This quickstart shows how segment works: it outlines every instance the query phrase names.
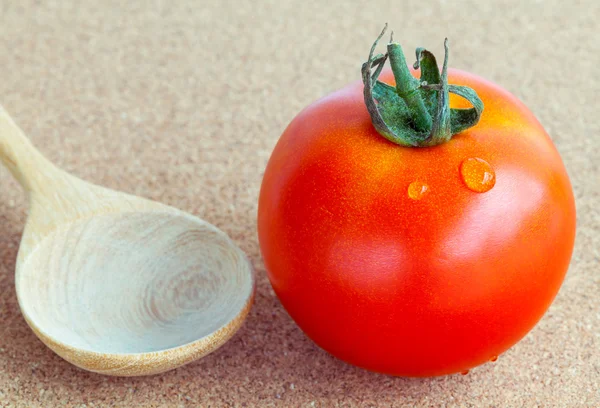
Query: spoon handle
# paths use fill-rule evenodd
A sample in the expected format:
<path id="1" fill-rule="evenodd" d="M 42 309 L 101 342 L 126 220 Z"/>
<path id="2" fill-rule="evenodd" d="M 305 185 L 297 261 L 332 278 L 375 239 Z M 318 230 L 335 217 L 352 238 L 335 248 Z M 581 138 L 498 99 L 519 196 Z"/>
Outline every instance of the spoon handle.
<path id="1" fill-rule="evenodd" d="M 6 111 L 0 106 L 0 161 L 4 164 L 28 193 L 34 190 L 51 174 L 59 170 L 39 152 L 32 144 Z"/>

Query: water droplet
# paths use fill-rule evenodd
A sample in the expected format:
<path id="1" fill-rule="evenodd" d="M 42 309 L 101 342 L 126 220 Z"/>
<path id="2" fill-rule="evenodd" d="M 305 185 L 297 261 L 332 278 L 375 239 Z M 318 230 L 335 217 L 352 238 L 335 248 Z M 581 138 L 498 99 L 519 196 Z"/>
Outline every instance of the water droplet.
<path id="1" fill-rule="evenodd" d="M 463 375 L 463 376 L 468 374 L 469 372 L 469 370 L 465 370 L 463 371 L 459 374 Z"/>
<path id="2" fill-rule="evenodd" d="M 489 360 L 492 362 L 496 362 L 498 358 L 498 356 L 494 356 Z"/>
<path id="3" fill-rule="evenodd" d="M 460 171 L 463 181 L 470 190 L 481 193 L 486 192 L 493 188 L 496 180 L 494 171 L 489 163 L 482 159 L 478 158 L 469 158 L 461 162 Z"/>
<path id="4" fill-rule="evenodd" d="M 414 200 L 420 200 L 429 190 L 429 186 L 425 183 L 418 181 L 414 181 L 409 185 L 408 190 L 408 197 Z"/>

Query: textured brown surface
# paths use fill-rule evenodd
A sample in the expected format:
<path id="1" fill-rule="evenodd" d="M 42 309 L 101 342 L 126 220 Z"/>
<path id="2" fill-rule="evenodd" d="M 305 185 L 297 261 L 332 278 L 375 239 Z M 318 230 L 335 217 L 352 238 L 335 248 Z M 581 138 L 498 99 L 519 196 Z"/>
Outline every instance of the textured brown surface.
<path id="1" fill-rule="evenodd" d="M 161 201 L 201 216 L 227 232 L 248 253 L 258 273 L 257 301 L 242 331 L 221 349 L 200 361 L 167 374 L 144 378 L 111 378 L 84 372 L 63 361 L 33 336 L 20 314 L 14 291 L 14 263 L 26 212 L 26 197 L 5 169 L 0 169 L 0 395 L 0 406 L 44 407 L 161 406 L 366 406 L 600 407 L 600 365 L 600 129 L 598 115 L 600 44 L 597 22 L 600 17 L 599 1 L 421 1 L 355 2 L 332 0 L 319 4 L 306 1 L 239 2 L 233 1 L 170 2 L 160 1 L 5 1 L 0 2 L 0 101 L 44 153 L 57 164 L 87 180 Z M 521 342 L 493 363 L 474 369 L 469 375 L 429 379 L 402 379 L 373 374 L 347 365 L 325 354 L 303 335 L 281 307 L 266 280 L 256 238 L 256 203 L 263 169 L 280 132 L 298 111 L 313 100 L 360 77 L 359 68 L 373 39 L 387 20 L 407 50 L 423 44 L 440 55 L 444 35 L 452 40 L 451 66 L 471 71 L 503 85 L 529 105 L 554 139 L 573 181 L 578 209 L 578 234 L 572 264 L 563 288 L 544 320 Z"/>

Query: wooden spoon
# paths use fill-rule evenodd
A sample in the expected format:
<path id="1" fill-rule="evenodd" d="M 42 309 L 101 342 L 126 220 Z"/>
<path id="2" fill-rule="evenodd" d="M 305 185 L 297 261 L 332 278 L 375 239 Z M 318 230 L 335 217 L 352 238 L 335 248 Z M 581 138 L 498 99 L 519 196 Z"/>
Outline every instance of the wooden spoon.
<path id="1" fill-rule="evenodd" d="M 76 366 L 99 373 L 121 376 L 149 375 L 170 370 L 206 355 L 224 344 L 241 326 L 251 307 L 254 291 L 254 279 L 251 265 L 242 251 L 221 231 L 207 222 L 168 206 L 87 183 L 55 167 L 36 150 L 0 105 L 0 158 L 29 194 L 30 210 L 17 260 L 15 281 L 17 295 L 23 316 L 36 335 L 56 353 Z"/>

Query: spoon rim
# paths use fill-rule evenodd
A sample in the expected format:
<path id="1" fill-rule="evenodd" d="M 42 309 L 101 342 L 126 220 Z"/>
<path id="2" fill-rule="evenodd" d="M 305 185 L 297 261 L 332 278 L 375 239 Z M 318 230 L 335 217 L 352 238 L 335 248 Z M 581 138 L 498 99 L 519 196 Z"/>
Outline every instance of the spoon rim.
<path id="1" fill-rule="evenodd" d="M 215 351 L 227 343 L 242 327 L 252 307 L 255 296 L 255 285 L 253 285 L 251 294 L 241 311 L 232 319 L 217 330 L 201 338 L 177 347 L 150 352 L 134 353 L 104 353 L 78 348 L 68 345 L 49 336 L 32 322 L 27 315 L 23 314 L 26 322 L 37 337 L 51 350 L 69 363 L 81 369 L 104 375 L 124 377 L 146 376 L 160 374 L 183 366 L 196 361 Z M 103 361 L 102 368 L 99 363 L 94 366 L 86 362 L 99 360 Z M 175 357 L 167 356 L 171 353 L 179 353 Z"/>
<path id="2" fill-rule="evenodd" d="M 117 211 L 113 213 L 93 214 L 88 217 L 83 217 L 61 224 L 46 234 L 24 258 L 17 256 L 15 283 L 16 294 L 20 310 L 27 324 L 38 338 L 47 346 L 65 360 L 83 369 L 103 374 L 119 376 L 127 376 L 150 375 L 168 371 L 194 361 L 211 353 L 229 341 L 243 325 L 251 309 L 256 295 L 256 278 L 254 268 L 246 253 L 223 231 L 214 225 L 198 217 L 172 207 L 165 206 L 161 209 L 145 210 Z M 25 289 L 21 287 L 21 273 L 27 266 L 27 262 L 42 246 L 45 241 L 68 225 L 104 215 L 120 215 L 128 213 L 146 214 L 150 215 L 161 214 L 183 218 L 218 234 L 232 250 L 238 253 L 240 261 L 239 265 L 249 279 L 249 290 L 243 294 L 243 306 L 236 312 L 231 314 L 221 326 L 206 335 L 175 346 L 151 351 L 129 352 L 104 352 L 72 345 L 51 334 L 39 325 L 28 311 Z M 115 367 L 108 369 L 98 369 L 84 363 L 88 361 L 101 360 L 110 360 L 110 365 Z M 140 364 L 130 364 L 135 361 Z M 23 234 L 26 234 L 27 225 Z"/>
<path id="3" fill-rule="evenodd" d="M 212 332 L 195 340 L 177 346 L 153 351 L 129 353 L 109 352 L 101 352 L 73 346 L 63 342 L 50 335 L 44 330 L 34 323 L 30 316 L 25 313 L 22 314 L 28 324 L 36 333 L 40 333 L 47 339 L 65 348 L 100 356 L 114 356 L 116 357 L 154 355 L 189 347 L 198 343 L 202 342 L 211 337 L 224 330 L 234 322 L 243 318 L 240 322 L 239 327 L 241 327 L 250 310 L 255 298 L 255 286 L 253 283 L 250 295 L 246 300 L 243 307 L 234 317 Z"/>
<path id="4" fill-rule="evenodd" d="M 41 333 L 46 338 L 66 348 L 93 354 L 107 356 L 105 355 L 118 356 L 135 356 L 152 355 L 175 350 L 193 345 L 215 335 L 217 333 L 230 326 L 232 322 L 237 320 L 241 317 L 245 318 L 239 324 L 240 328 L 253 305 L 256 289 L 256 284 L 252 264 L 244 254 L 245 262 L 251 275 L 251 288 L 243 306 L 238 313 L 228 320 L 220 327 L 208 334 L 192 341 L 176 346 L 153 351 L 128 353 L 122 352 L 101 352 L 74 346 L 62 341 L 56 340 L 56 337 L 52 336 L 38 325 L 34 321 L 28 313 L 22 307 L 20 296 L 17 294 L 20 309 L 29 326 L 37 333 Z"/>

